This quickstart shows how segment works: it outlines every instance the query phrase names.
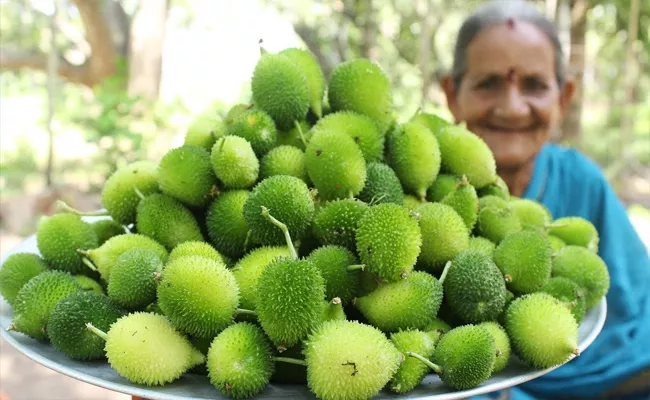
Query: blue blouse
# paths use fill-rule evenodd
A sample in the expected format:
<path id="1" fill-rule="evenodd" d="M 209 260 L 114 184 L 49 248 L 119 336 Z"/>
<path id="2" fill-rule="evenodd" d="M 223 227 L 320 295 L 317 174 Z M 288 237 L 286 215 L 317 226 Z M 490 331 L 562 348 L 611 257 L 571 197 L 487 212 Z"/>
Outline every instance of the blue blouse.
<path id="1" fill-rule="evenodd" d="M 610 277 L 610 286 L 607 296 L 608 314 L 602 331 L 593 343 L 578 357 L 554 371 L 511 390 L 510 398 L 514 400 L 572 397 L 596 397 L 643 370 L 650 368 L 650 259 L 647 250 L 630 221 L 625 208 L 596 164 L 577 151 L 554 144 L 546 144 L 536 158 L 532 179 L 523 197 L 537 200 L 548 207 L 553 217 L 578 216 L 585 218 L 594 224 L 600 235 L 599 254 L 608 266 Z"/>

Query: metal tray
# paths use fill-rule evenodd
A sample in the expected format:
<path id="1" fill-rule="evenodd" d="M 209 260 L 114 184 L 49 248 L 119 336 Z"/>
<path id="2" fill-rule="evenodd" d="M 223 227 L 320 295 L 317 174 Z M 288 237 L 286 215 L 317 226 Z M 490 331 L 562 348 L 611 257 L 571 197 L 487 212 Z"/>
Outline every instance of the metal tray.
<path id="1" fill-rule="evenodd" d="M 186 374 L 174 382 L 160 387 L 148 387 L 131 383 L 117 374 L 106 361 L 81 362 L 73 360 L 53 348 L 50 344 L 39 342 L 19 333 L 6 331 L 12 320 L 12 308 L 0 297 L 0 333 L 7 343 L 32 360 L 57 372 L 90 384 L 118 392 L 149 399 L 164 400 L 201 400 L 205 399 L 218 400 L 227 399 L 211 384 L 206 376 L 194 374 Z M 541 370 L 535 370 L 526 366 L 513 356 L 505 369 L 480 385 L 470 390 L 454 391 L 442 383 L 438 376 L 432 373 L 426 376 L 422 383 L 411 392 L 403 395 L 396 395 L 386 391 L 381 392 L 374 399 L 408 399 L 453 400 L 487 393 L 519 385 L 548 373 L 557 367 Z M 600 332 L 605 321 L 607 310 L 606 302 L 604 298 L 598 305 L 587 312 L 579 328 L 579 349 L 582 353 L 595 339 Z M 254 399 L 314 399 L 315 397 L 305 385 L 286 385 L 270 384 Z M 35 236 L 33 234 L 10 252 L 21 252 L 38 253 Z"/>

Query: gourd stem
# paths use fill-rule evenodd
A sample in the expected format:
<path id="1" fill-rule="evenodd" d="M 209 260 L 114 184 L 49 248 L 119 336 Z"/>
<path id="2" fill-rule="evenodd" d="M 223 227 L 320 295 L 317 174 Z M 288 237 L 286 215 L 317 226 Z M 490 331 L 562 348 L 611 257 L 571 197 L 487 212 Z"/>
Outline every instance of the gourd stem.
<path id="1" fill-rule="evenodd" d="M 107 333 L 106 333 L 99 329 L 93 326 L 92 323 L 88 322 L 90 323 L 86 323 L 86 326 L 88 330 L 89 330 L 101 338 L 105 340 L 107 340 Z"/>
<path id="2" fill-rule="evenodd" d="M 407 354 L 408 356 L 413 357 L 419 360 L 429 367 L 435 372 L 439 375 L 442 374 L 442 367 L 438 366 L 438 365 L 433 363 L 424 357 L 414 352 L 413 352 L 408 351 Z"/>
<path id="3" fill-rule="evenodd" d="M 286 225 L 275 218 L 270 214 L 268 208 L 262 205 L 262 215 L 266 218 L 272 223 L 281 229 L 284 234 L 286 242 L 290 252 L 292 259 L 298 259 L 298 256 L 289 233 L 288 229 Z"/>
<path id="4" fill-rule="evenodd" d="M 307 362 L 303 360 L 286 357 L 273 357 L 273 360 L 277 362 L 283 362 L 290 363 L 298 365 L 307 366 Z"/>

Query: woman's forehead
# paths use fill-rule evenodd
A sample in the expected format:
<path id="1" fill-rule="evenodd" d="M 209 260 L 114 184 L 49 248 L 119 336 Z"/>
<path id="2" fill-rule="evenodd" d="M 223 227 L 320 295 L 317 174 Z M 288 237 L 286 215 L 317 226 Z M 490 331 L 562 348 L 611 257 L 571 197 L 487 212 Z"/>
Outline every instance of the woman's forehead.
<path id="1" fill-rule="evenodd" d="M 466 55 L 467 65 L 467 73 L 505 73 L 514 68 L 518 73 L 551 75 L 555 74 L 555 53 L 552 43 L 544 33 L 533 25 L 524 21 L 513 20 L 513 22 L 495 25 L 487 28 L 477 35 L 468 46 Z"/>

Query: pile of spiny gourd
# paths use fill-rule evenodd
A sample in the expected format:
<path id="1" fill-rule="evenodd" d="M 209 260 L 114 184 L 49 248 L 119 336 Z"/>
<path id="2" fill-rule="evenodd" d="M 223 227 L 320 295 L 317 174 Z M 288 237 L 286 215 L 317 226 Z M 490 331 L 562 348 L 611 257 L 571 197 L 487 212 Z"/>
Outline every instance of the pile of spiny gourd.
<path id="1" fill-rule="evenodd" d="M 104 359 L 118 374 L 136 384 L 164 385 L 187 373 L 205 374 L 222 395 L 238 399 L 260 395 L 269 382 L 305 384 L 319 399 L 367 399 L 386 389 L 402 394 L 413 390 L 432 369 L 452 391 L 473 388 L 504 369 L 513 355 L 536 370 L 560 365 L 578 354 L 578 326 L 586 312 L 601 300 L 610 287 L 607 267 L 597 253 L 599 234 L 590 222 L 577 216 L 555 219 L 541 203 L 511 196 L 505 183 L 497 176 L 494 157 L 484 141 L 460 124 L 453 124 L 431 113 L 419 112 L 407 121 L 397 121 L 389 81 L 380 66 L 365 58 L 340 63 L 326 79 L 311 52 L 292 48 L 276 53 L 262 52 L 251 80 L 252 102 L 233 106 L 224 117 L 210 111 L 196 116 L 186 133 L 184 145 L 169 150 L 159 161 L 143 160 L 118 168 L 107 180 L 101 195 L 103 210 L 83 213 L 61 202 L 55 215 L 41 217 L 36 236 L 40 254 L 17 253 L 8 258 L 0 271 L 0 293 L 13 308 L 12 330 L 50 344 L 73 360 Z M 88 223 L 89 214 L 111 217 Z"/>

